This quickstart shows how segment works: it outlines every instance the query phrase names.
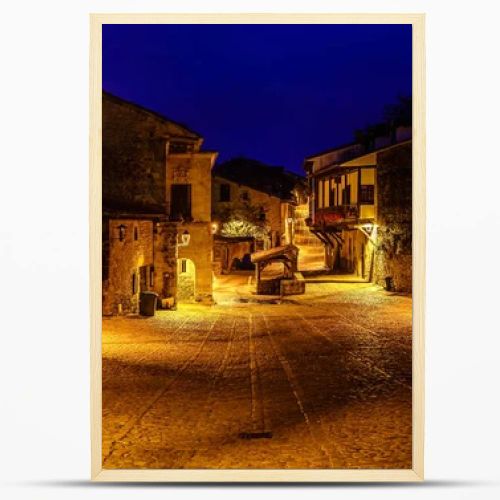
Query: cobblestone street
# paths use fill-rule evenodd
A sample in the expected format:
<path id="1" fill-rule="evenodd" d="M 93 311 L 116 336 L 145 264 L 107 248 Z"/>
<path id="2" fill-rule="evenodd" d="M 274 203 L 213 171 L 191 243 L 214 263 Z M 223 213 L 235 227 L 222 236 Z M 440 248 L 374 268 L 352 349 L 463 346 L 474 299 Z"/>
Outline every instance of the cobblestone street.
<path id="1" fill-rule="evenodd" d="M 280 303 L 220 303 L 214 306 L 183 305 L 176 311 L 161 311 L 153 318 L 131 318 L 117 317 L 103 321 L 103 459 L 105 468 L 411 468 L 411 298 L 387 293 L 370 284 L 329 284 L 308 284 L 307 293 Z"/>

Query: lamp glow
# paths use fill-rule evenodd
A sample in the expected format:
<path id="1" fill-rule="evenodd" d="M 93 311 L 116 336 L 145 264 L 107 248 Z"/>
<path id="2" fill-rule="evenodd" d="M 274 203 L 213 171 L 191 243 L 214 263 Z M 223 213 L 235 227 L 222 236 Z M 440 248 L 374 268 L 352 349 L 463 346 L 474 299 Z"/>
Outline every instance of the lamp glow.
<path id="1" fill-rule="evenodd" d="M 182 234 L 181 236 L 182 246 L 188 246 L 190 241 L 190 234 L 186 229 Z"/>

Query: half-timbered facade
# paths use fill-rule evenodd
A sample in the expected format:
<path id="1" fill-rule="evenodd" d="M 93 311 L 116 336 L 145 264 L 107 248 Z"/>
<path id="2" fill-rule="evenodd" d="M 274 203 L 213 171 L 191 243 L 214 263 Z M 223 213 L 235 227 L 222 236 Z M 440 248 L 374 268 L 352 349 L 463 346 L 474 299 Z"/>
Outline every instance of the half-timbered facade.
<path id="1" fill-rule="evenodd" d="M 406 140 L 404 133 L 400 132 L 400 141 L 393 144 L 387 144 L 371 151 L 359 144 L 351 144 L 308 157 L 304 163 L 311 192 L 308 223 L 311 231 L 325 246 L 325 264 L 334 272 L 352 274 L 361 279 L 383 283 L 386 278 L 390 278 L 392 285 L 401 289 L 411 288 L 411 274 L 402 278 L 400 272 L 392 270 L 390 259 L 397 260 L 396 253 L 410 255 L 410 260 L 405 259 L 405 266 L 411 268 L 411 138 Z M 403 234 L 399 250 L 388 249 L 388 234 Z M 381 243 L 381 233 L 387 237 Z M 384 175 L 390 171 L 391 175 Z"/>

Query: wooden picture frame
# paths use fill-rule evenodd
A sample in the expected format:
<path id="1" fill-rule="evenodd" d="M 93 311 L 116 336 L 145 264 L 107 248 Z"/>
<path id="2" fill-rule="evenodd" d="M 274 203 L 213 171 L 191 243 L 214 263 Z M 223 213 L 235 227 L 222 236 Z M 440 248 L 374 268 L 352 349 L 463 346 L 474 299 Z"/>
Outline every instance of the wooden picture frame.
<path id="1" fill-rule="evenodd" d="M 424 336 L 425 310 L 425 75 L 424 14 L 91 14 L 90 22 L 90 282 L 91 328 L 90 344 L 91 364 L 91 476 L 93 481 L 206 482 L 329 482 L 422 481 L 424 477 Z M 412 352 L 413 388 L 412 392 L 413 410 L 413 468 L 406 470 L 371 469 L 367 470 L 354 469 L 334 470 L 303 469 L 299 470 L 281 469 L 210 470 L 206 469 L 163 470 L 113 470 L 103 469 L 101 461 L 102 444 L 101 395 L 102 370 L 101 347 L 102 321 L 101 290 L 101 240 L 102 236 L 101 169 L 102 24 L 166 24 L 170 23 L 183 24 L 302 24 L 411 24 L 413 28 L 413 211 L 413 327 Z"/>

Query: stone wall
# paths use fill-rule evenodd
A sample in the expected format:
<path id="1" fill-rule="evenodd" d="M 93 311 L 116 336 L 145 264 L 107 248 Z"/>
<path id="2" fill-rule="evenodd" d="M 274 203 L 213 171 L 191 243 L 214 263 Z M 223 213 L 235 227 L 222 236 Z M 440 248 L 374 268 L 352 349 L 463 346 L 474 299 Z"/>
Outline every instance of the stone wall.
<path id="1" fill-rule="evenodd" d="M 151 286 L 162 298 L 175 297 L 177 293 L 177 258 L 189 258 L 194 262 L 196 269 L 196 285 L 197 299 L 211 299 L 212 289 L 211 181 L 211 170 L 217 153 L 200 151 L 202 137 L 183 126 L 141 107 L 104 93 L 103 100 L 103 206 L 108 213 L 123 214 L 154 214 L 159 218 L 168 219 L 170 215 L 170 191 L 172 183 L 191 184 L 192 220 L 183 222 L 179 229 L 179 233 L 187 229 L 191 236 L 190 246 L 181 248 L 181 255 L 177 255 L 177 223 L 162 222 L 155 226 L 154 241 L 148 251 L 151 255 L 148 265 L 154 266 Z M 107 288 L 107 307 L 113 295 L 112 302 L 121 301 L 121 308 L 134 313 L 137 309 L 137 297 L 127 298 L 128 271 L 135 266 L 139 257 L 135 254 L 121 260 L 119 255 L 113 252 L 107 243 L 109 239 L 103 230 L 103 276 L 111 276 L 113 266 L 122 271 L 124 283 L 113 289 Z M 116 313 L 118 308 L 110 305 L 109 310 Z"/>
<path id="2" fill-rule="evenodd" d="M 234 241 L 228 238 L 224 239 L 214 239 L 214 264 L 217 264 L 216 269 L 218 274 L 229 272 L 233 269 L 233 264 L 236 258 L 241 261 L 246 254 L 252 254 L 254 247 L 254 243 L 252 239 L 244 240 L 233 239 Z"/>
<path id="3" fill-rule="evenodd" d="M 105 219 L 103 223 L 108 225 L 108 249 L 107 278 L 103 282 L 103 314 L 108 315 L 122 313 L 138 313 L 139 295 L 141 291 L 152 289 L 150 278 L 150 270 L 153 265 L 153 222 L 133 219 Z M 123 239 L 120 241 L 120 225 L 123 229 Z"/>
<path id="4" fill-rule="evenodd" d="M 377 161 L 377 221 L 378 229 L 377 240 L 378 246 L 376 253 L 374 275 L 374 281 L 379 284 L 385 286 L 385 278 L 391 276 L 395 291 L 411 292 L 412 286 L 412 150 L 411 143 L 406 143 L 378 154 Z"/>
<path id="5" fill-rule="evenodd" d="M 156 231 L 154 243 L 154 284 L 153 289 L 159 296 L 160 300 L 172 297 L 176 298 L 177 290 L 177 273 L 176 269 L 177 263 L 177 224 L 168 222 L 161 222 L 156 224 Z"/>
<path id="6" fill-rule="evenodd" d="M 175 184 L 189 184 L 191 188 L 191 220 L 182 222 L 179 226 L 178 230 L 180 234 L 187 230 L 190 236 L 189 246 L 179 246 L 178 253 L 178 259 L 190 259 L 195 265 L 195 300 L 212 302 L 212 280 L 213 240 L 211 224 L 211 170 L 216 157 L 214 152 L 198 152 L 196 153 L 174 154 L 168 156 L 167 165 L 167 200 L 168 211 L 170 207 L 170 185 Z"/>
<path id="7" fill-rule="evenodd" d="M 178 278 L 177 285 L 177 300 L 180 302 L 190 302 L 196 300 L 196 270 L 194 262 L 190 259 L 178 259 L 177 274 Z M 183 262 L 185 267 L 183 271 Z"/>
<path id="8" fill-rule="evenodd" d="M 280 295 L 280 284 L 283 278 L 276 278 L 272 279 L 267 279 L 261 280 L 257 283 L 256 287 L 256 291 L 257 295 Z"/>
<path id="9" fill-rule="evenodd" d="M 158 115 L 133 104 L 104 93 L 102 105 L 102 142 L 103 206 L 110 208 L 114 207 L 132 209 L 136 211 L 149 211 L 154 210 L 166 213 L 166 160 L 169 136 L 182 137 L 191 141 L 199 147 L 201 140 L 196 134 L 175 123 L 162 118 Z"/>
<path id="10" fill-rule="evenodd" d="M 235 209 L 246 204 L 256 207 L 262 207 L 265 213 L 265 223 L 269 228 L 272 235 L 272 246 L 280 245 L 280 238 L 286 231 L 285 225 L 286 221 L 282 217 L 283 214 L 288 214 L 288 203 L 283 208 L 281 199 L 271 195 L 220 177 L 214 177 L 212 183 L 212 212 L 214 216 L 226 207 L 234 207 Z M 221 183 L 230 185 L 230 202 L 221 202 L 219 198 L 220 188 Z"/>
<path id="11" fill-rule="evenodd" d="M 344 241 L 342 247 L 335 246 L 330 252 L 330 257 L 334 267 L 335 272 L 353 274 L 360 278 L 368 280 L 372 279 L 372 263 L 374 248 L 373 244 L 361 230 L 352 227 L 351 229 L 342 231 L 341 235 Z"/>
<path id="12" fill-rule="evenodd" d="M 305 281 L 302 274 L 299 272 L 295 272 L 293 279 L 282 279 L 280 283 L 280 296 L 292 295 L 305 294 Z"/>
<path id="13" fill-rule="evenodd" d="M 104 223 L 107 227 L 107 252 L 106 260 L 102 266 L 107 268 L 106 278 L 103 274 L 103 315 L 126 314 L 135 314 L 139 312 L 139 302 L 140 292 L 150 290 L 156 292 L 161 298 L 175 297 L 177 284 L 176 271 L 176 225 L 171 223 L 157 223 L 150 220 L 126 219 L 104 219 Z M 123 240 L 120 241 L 120 226 L 124 227 Z"/>
<path id="14" fill-rule="evenodd" d="M 194 263 L 195 269 L 195 299 L 199 301 L 211 302 L 212 298 L 212 280 L 213 276 L 212 271 L 213 239 L 211 231 L 211 224 L 204 222 L 194 222 L 187 224 L 183 224 L 179 226 L 180 235 L 186 229 L 190 235 L 190 241 L 188 246 L 179 246 L 178 251 L 178 259 L 189 259 Z"/>
<path id="15" fill-rule="evenodd" d="M 170 215 L 170 188 L 172 184 L 189 184 L 191 187 L 191 211 L 192 221 L 211 223 L 211 169 L 216 158 L 216 154 L 212 152 L 196 152 L 198 153 L 169 154 L 167 161 L 167 187 L 166 191 L 167 203 L 167 211 Z"/>

